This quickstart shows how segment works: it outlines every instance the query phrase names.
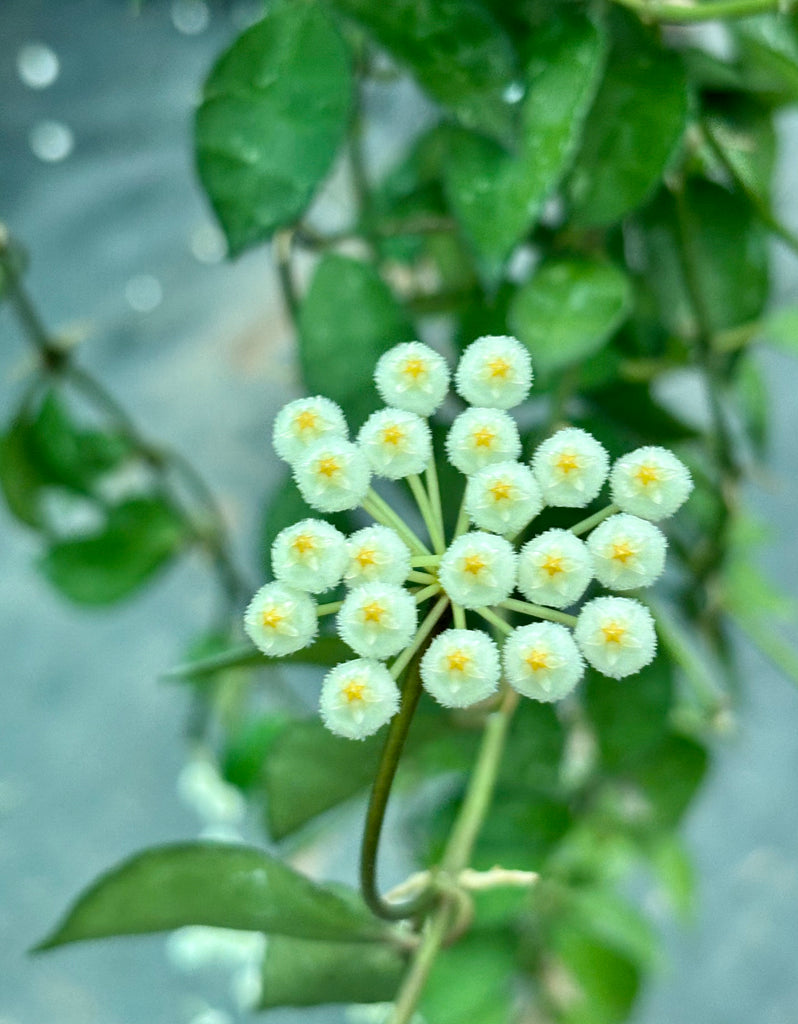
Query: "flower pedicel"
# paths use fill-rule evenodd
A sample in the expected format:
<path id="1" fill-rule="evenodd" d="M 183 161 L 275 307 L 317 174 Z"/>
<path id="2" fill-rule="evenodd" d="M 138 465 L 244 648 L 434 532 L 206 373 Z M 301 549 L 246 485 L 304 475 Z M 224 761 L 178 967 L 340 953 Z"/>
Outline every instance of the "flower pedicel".
<path id="1" fill-rule="evenodd" d="M 376 387 L 387 406 L 369 417 L 353 444 L 340 408 L 322 395 L 290 402 L 277 414 L 273 434 L 275 450 L 290 465 L 305 502 L 322 514 L 362 508 L 374 522 L 347 538 L 323 519 L 306 518 L 280 532 L 272 545 L 272 566 L 276 580 L 257 591 L 245 614 L 245 630 L 268 657 L 291 655 L 315 641 L 319 616 L 335 615 L 338 634 L 354 655 L 329 670 L 322 685 L 320 709 L 325 726 L 338 735 L 358 740 L 374 733 L 397 713 L 401 699 L 398 679 L 420 652 L 420 680 L 432 697 L 448 708 L 462 708 L 490 698 L 504 685 L 540 702 L 563 699 L 577 686 L 587 664 L 616 680 L 636 673 L 655 657 L 656 636 L 650 611 L 634 597 L 594 596 L 569 615 L 591 585 L 622 592 L 651 585 L 664 570 L 665 535 L 651 522 L 672 515 L 689 496 L 693 484 L 685 466 L 667 449 L 646 446 L 621 457 L 612 468 L 601 442 L 584 430 L 568 426 L 542 441 L 527 464 L 521 461 L 521 436 L 509 410 L 526 399 L 533 377 L 528 351 L 512 337 L 484 337 L 465 349 L 454 376 L 456 390 L 471 406 L 454 419 L 446 439 L 447 458 L 465 477 L 464 497 L 454 534 L 446 538 L 428 417 L 441 406 L 451 377 L 443 356 L 418 341 L 397 345 L 382 356 L 375 370 Z M 569 527 L 550 528 L 529 537 L 530 526 L 544 506 L 583 509 L 597 498 L 609 477 L 613 504 Z M 425 538 L 371 487 L 371 476 L 408 481 L 429 538 Z M 344 600 L 318 606 L 313 597 L 343 582 L 348 591 Z M 527 621 L 515 627 L 507 620 L 512 614 Z M 514 539 L 523 532 L 528 539 L 517 549 Z"/>

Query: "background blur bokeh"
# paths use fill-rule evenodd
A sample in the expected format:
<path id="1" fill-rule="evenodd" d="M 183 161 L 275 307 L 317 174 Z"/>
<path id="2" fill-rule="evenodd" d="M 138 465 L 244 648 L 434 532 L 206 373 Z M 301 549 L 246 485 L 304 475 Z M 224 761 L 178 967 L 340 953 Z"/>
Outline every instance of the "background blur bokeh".
<path id="1" fill-rule="evenodd" d="M 151 436 L 166 439 L 195 460 L 221 497 L 243 561 L 254 566 L 259 512 L 276 462 L 266 442 L 272 413 L 297 387 L 290 339 L 266 249 L 231 264 L 193 176 L 190 112 L 213 56 L 258 12 L 254 3 L 146 2 L 138 13 L 124 0 L 3 0 L 0 18 L 0 216 L 32 253 L 28 283 L 49 325 L 81 336 L 83 361 L 118 395 Z M 184 775 L 186 693 L 157 676 L 174 662 L 213 602 L 212 582 L 200 563 L 182 561 L 133 602 L 94 613 L 66 605 L 35 572 L 36 544 L 0 507 L 0 645 L 3 661 L 0 713 L 0 1024 L 87 1024 L 221 1024 L 246 1019 L 229 988 L 229 973 L 218 966 L 187 975 L 160 937 L 78 946 L 31 960 L 25 954 L 85 882 L 141 846 L 197 835 L 202 825 Z M 650 911 L 665 921 L 668 957 L 637 1013 L 638 1024 L 671 1022 L 793 1024 L 798 1017 L 798 810 L 793 783 L 798 773 L 798 696 L 755 652 L 741 653 L 746 685 L 734 730 L 719 750 L 712 775 L 687 821 L 687 839 L 698 869 L 698 911 L 692 927 L 670 923 L 655 890 L 645 895 Z M 774 529 L 768 565 L 789 590 L 798 576 L 795 511 L 798 506 L 798 419 L 794 364 L 773 355 L 763 365 L 775 399 L 772 474 L 750 498 Z M 0 393 L 5 418 L 27 370 L 29 354 L 8 311 L 0 308 Z M 798 226 L 798 119 L 781 121 L 784 144 L 777 192 L 785 219 Z M 779 252 L 776 293 L 785 300 L 798 298 L 798 262 Z M 340 1012 L 323 1011 L 274 1014 L 275 1020 L 340 1020 Z M 333 181 L 326 197 L 332 208 L 346 200 Z"/>

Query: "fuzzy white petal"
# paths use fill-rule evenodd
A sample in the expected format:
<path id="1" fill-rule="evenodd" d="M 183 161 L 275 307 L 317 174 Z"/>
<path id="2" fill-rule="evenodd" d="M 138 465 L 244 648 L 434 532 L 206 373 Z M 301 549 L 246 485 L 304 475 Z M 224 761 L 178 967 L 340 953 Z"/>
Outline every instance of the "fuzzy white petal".
<path id="1" fill-rule="evenodd" d="M 564 428 L 542 442 L 533 455 L 532 467 L 547 503 L 553 506 L 582 508 L 589 504 L 598 494 L 606 479 L 609 465 L 608 455 L 602 445 L 590 434 L 578 428 Z"/>
<path id="2" fill-rule="evenodd" d="M 280 657 L 297 651 L 309 645 L 316 635 L 318 624 L 315 602 L 305 593 L 280 582 L 273 582 L 265 585 L 256 592 L 245 611 L 244 620 L 245 630 L 256 646 L 264 653 L 273 657 Z"/>
<path id="3" fill-rule="evenodd" d="M 592 559 L 585 543 L 568 530 L 553 528 L 533 538 L 522 547 L 518 557 L 518 588 L 528 600 L 536 604 L 557 608 L 569 607 L 582 596 L 593 577 Z"/>
<path id="4" fill-rule="evenodd" d="M 455 381 L 456 391 L 473 406 L 508 409 L 518 405 L 526 399 L 532 383 L 532 368 L 528 350 L 516 338 L 505 336 L 486 336 L 478 339 L 466 348 L 458 365 Z"/>
<path id="5" fill-rule="evenodd" d="M 424 687 L 438 702 L 447 707 L 466 707 L 485 699 L 497 690 L 500 676 L 500 664 L 498 650 L 493 640 L 482 630 L 450 629 L 440 634 L 433 640 L 421 661 L 420 672 Z"/>
<path id="6" fill-rule="evenodd" d="M 394 480 L 423 472 L 432 457 L 432 446 L 431 433 L 427 422 L 415 413 L 399 409 L 388 408 L 377 411 L 370 416 L 359 432 L 358 442 L 375 475 Z"/>
<path id="7" fill-rule="evenodd" d="M 338 437 L 346 440 L 348 433 L 343 411 L 337 404 L 326 397 L 316 396 L 296 400 L 285 405 L 278 413 L 275 419 L 273 429 L 273 445 L 278 456 L 292 465 L 306 455 L 311 446 L 324 438 Z"/>
<path id="8" fill-rule="evenodd" d="M 517 628 L 506 640 L 503 649 L 503 659 L 506 678 L 510 685 L 520 693 L 537 700 L 547 702 L 560 700 L 573 690 L 584 674 L 584 662 L 570 631 L 562 625 L 549 622 L 539 622 Z"/>
<path id="9" fill-rule="evenodd" d="M 442 403 L 449 388 L 449 371 L 446 362 L 440 354 L 422 343 L 416 341 L 396 345 L 380 357 L 375 370 L 375 382 L 380 395 L 387 405 L 425 416 L 430 416 Z"/>
<path id="10" fill-rule="evenodd" d="M 447 455 L 454 466 L 464 474 L 470 475 L 491 464 L 516 460 L 521 453 L 521 441 L 516 423 L 508 413 L 498 408 L 469 408 L 454 419 L 446 439 Z"/>
<path id="11" fill-rule="evenodd" d="M 380 582 L 400 585 L 406 580 L 411 568 L 411 554 L 405 543 L 393 529 L 380 525 L 375 525 L 358 531 L 350 537 L 346 544 L 347 562 L 344 572 L 344 582 L 352 588 L 373 582 Z"/>
<path id="12" fill-rule="evenodd" d="M 323 722 L 336 735 L 359 740 L 371 735 L 390 720 L 398 711 L 400 700 L 399 690 L 389 671 L 380 662 L 364 659 L 355 659 L 337 665 L 324 677 L 320 700 L 320 711 Z"/>
<path id="13" fill-rule="evenodd" d="M 331 438 L 316 442 L 295 468 L 295 478 L 302 496 L 311 507 L 324 512 L 334 512 L 354 508 L 361 503 L 369 488 L 371 471 L 366 458 L 357 446 L 343 439 Z"/>
<path id="14" fill-rule="evenodd" d="M 595 575 L 599 582 L 606 587 L 615 590 L 625 590 L 649 586 L 660 576 L 664 568 L 667 543 L 663 532 L 648 521 L 632 515 L 621 513 L 610 517 L 597 527 L 586 542 L 592 556 Z"/>
<path id="15" fill-rule="evenodd" d="M 335 527 L 323 520 L 305 519 L 283 530 L 276 537 L 271 549 L 271 562 L 275 577 L 287 585 L 316 594 L 335 586 L 340 582 L 347 560 L 346 539 Z"/>
<path id="16" fill-rule="evenodd" d="M 531 470 L 519 462 L 502 462 L 483 468 L 468 479 L 465 497 L 466 509 L 472 522 L 480 529 L 506 535 L 514 535 L 526 526 L 543 508 L 543 500 L 540 488 Z"/>
<path id="17" fill-rule="evenodd" d="M 624 511 L 643 518 L 656 521 L 673 515 L 688 498 L 693 488 L 693 483 L 689 472 L 683 463 L 669 450 L 655 446 L 646 446 L 638 449 L 622 457 L 614 464 L 610 477 L 610 482 L 613 502 Z"/>
<path id="18" fill-rule="evenodd" d="M 640 602 L 628 598 L 614 597 L 599 597 L 587 603 L 580 612 L 575 629 L 576 640 L 587 661 L 596 669 L 605 675 L 618 679 L 635 673 L 652 661 L 656 651 L 656 635 L 651 614 Z"/>
<path id="19" fill-rule="evenodd" d="M 466 608 L 475 608 L 497 604 L 507 598 L 515 586 L 516 570 L 516 555 L 511 545 L 504 538 L 480 531 L 474 531 L 465 534 L 454 541 L 442 556 L 438 572 L 440 583 L 452 601 Z"/>
<path id="20" fill-rule="evenodd" d="M 408 590 L 396 585 L 377 582 L 367 584 L 351 591 L 345 599 L 337 617 L 337 623 L 339 634 L 346 644 L 363 657 L 375 659 L 384 659 L 397 654 L 411 642 L 417 627 L 417 610 L 414 598 Z"/>

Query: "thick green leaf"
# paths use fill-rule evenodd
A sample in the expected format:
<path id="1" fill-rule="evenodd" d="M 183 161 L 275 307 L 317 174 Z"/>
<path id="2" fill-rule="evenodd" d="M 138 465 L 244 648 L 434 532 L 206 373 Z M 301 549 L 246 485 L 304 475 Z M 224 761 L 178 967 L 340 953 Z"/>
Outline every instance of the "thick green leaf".
<path id="1" fill-rule="evenodd" d="M 641 217 L 643 250 L 646 258 L 646 278 L 658 304 L 662 320 L 673 333 L 689 337 L 697 331 L 692 300 L 685 281 L 686 249 L 709 329 L 714 333 L 756 320 L 762 312 L 768 293 L 767 237 L 765 230 L 757 220 L 746 197 L 703 179 L 691 179 L 685 186 L 681 211 L 674 196 L 663 190 Z M 685 238 L 680 233 L 680 213 L 685 223 Z"/>
<path id="2" fill-rule="evenodd" d="M 162 566 L 177 553 L 186 540 L 186 527 L 184 521 L 170 505 L 158 498 L 140 498 L 127 501 L 109 510 L 107 519 L 101 531 L 88 537 L 54 542 L 39 561 L 41 569 L 53 584 L 65 595 L 78 603 L 92 605 L 106 604 L 126 597 L 145 582 Z"/>
<path id="3" fill-rule="evenodd" d="M 570 258 L 553 258 L 542 264 L 531 280 L 518 291 L 510 309 L 510 324 L 517 336 L 528 348 L 537 371 L 550 374 L 578 362 L 600 350 L 630 313 L 632 302 L 632 290 L 624 273 L 611 264 L 594 260 Z"/>
<path id="4" fill-rule="evenodd" d="M 684 919 L 688 918 L 693 906 L 695 891 L 695 873 L 692 861 L 683 842 L 678 836 L 664 833 L 651 843 L 647 851 L 652 867 L 658 880 L 663 887 L 675 911 Z"/>
<path id="5" fill-rule="evenodd" d="M 697 430 L 657 401 L 648 384 L 618 382 L 611 385 L 592 391 L 586 400 L 597 413 L 597 434 L 614 458 L 620 456 L 631 446 L 646 444 L 671 444 L 698 437 Z"/>
<path id="6" fill-rule="evenodd" d="M 373 779 L 384 737 L 378 734 L 358 743 L 332 735 L 317 718 L 294 723 L 271 743 L 263 771 L 266 795 L 269 832 L 274 839 L 280 839 L 295 831 L 314 817 L 362 791 Z"/>
<path id="7" fill-rule="evenodd" d="M 613 223 L 640 205 L 653 193 L 680 144 L 686 126 L 688 107 L 687 84 L 682 64 L 678 55 L 655 44 L 642 30 L 627 28 L 626 32 L 616 34 L 604 77 L 586 122 L 583 142 L 570 183 L 573 220 L 580 225 L 604 225 Z"/>
<path id="8" fill-rule="evenodd" d="M 165 677 L 169 679 L 200 679 L 231 668 L 257 667 L 272 661 L 277 661 L 281 664 L 290 663 L 325 666 L 329 667 L 350 656 L 351 652 L 337 636 L 323 636 L 318 638 L 311 645 L 296 652 L 276 658 L 269 658 L 251 644 L 244 644 L 233 647 L 225 651 L 179 665 L 167 673 Z"/>
<path id="9" fill-rule="evenodd" d="M 668 717 L 673 697 L 673 684 L 670 662 L 662 656 L 629 680 L 615 681 L 591 670 L 587 674 L 584 692 L 585 711 L 595 730 L 595 736 L 605 770 L 614 771 L 632 762 L 638 762 L 646 757 L 651 749 L 661 742 L 668 730 Z"/>
<path id="10" fill-rule="evenodd" d="M 357 428 L 370 413 L 382 405 L 373 382 L 374 367 L 380 355 L 395 344 L 413 339 L 413 330 L 403 311 L 378 273 L 371 265 L 339 255 L 328 255 L 322 259 L 317 267 L 299 313 L 300 361 L 305 384 L 310 392 L 323 394 L 338 402 L 344 409 L 351 427 Z"/>
<path id="11" fill-rule="evenodd" d="M 497 931 L 477 931 L 466 935 L 438 955 L 421 999 L 421 1007 L 425 1020 L 433 1024 L 507 1024 L 512 1020 L 513 990 L 512 986 L 515 963 L 513 944 L 507 930 Z"/>
<path id="12" fill-rule="evenodd" d="M 42 502 L 46 488 L 58 488 L 82 495 L 91 496 L 100 477 L 120 464 L 130 452 L 130 445 L 117 434 L 86 430 L 75 420 L 63 399 L 55 390 L 48 389 L 35 407 L 26 402 L 19 411 L 0 441 L 0 480 L 9 508 L 16 517 L 26 524 L 39 528 L 46 526 Z"/>
<path id="13" fill-rule="evenodd" d="M 293 724 L 293 720 L 282 713 L 261 715 L 246 720 L 232 729 L 225 742 L 220 763 L 221 774 L 225 780 L 243 791 L 253 789 L 259 783 L 263 764 L 274 741 L 288 728 Z"/>
<path id="14" fill-rule="evenodd" d="M 521 129 L 518 150 L 513 156 L 487 140 L 463 132 L 452 147 L 446 171 L 446 186 L 450 205 L 474 249 L 486 280 L 495 283 L 511 250 L 536 222 L 544 203 L 558 183 L 577 145 L 585 116 L 594 94 L 604 55 L 604 38 L 587 16 L 563 12 L 533 36 L 533 49 L 526 72 L 526 94 L 521 109 Z"/>
<path id="15" fill-rule="evenodd" d="M 771 202 L 771 182 L 774 170 L 776 154 L 776 136 L 772 116 L 769 110 L 747 97 L 725 95 L 722 100 L 709 105 L 704 119 L 712 141 L 719 151 L 734 176 L 748 194 L 769 209 Z"/>
<path id="16" fill-rule="evenodd" d="M 262 993 L 258 1008 L 264 1010 L 282 1006 L 314 1006 L 319 1004 L 388 1002 L 393 999 L 406 966 L 406 961 L 396 950 L 386 945 L 343 942 L 324 942 L 277 936 L 269 938 L 262 973 Z"/>
<path id="17" fill-rule="evenodd" d="M 566 973 L 567 983 L 558 985 L 558 990 L 552 993 L 556 1002 L 561 1002 L 559 1019 L 565 1024 L 620 1024 L 627 1019 L 640 985 L 640 971 L 629 957 L 617 951 L 608 944 L 598 940 L 576 924 L 566 923 L 556 930 L 551 951 L 559 960 Z"/>
<path id="18" fill-rule="evenodd" d="M 36 947 L 40 951 L 80 940 L 172 930 L 189 924 L 264 932 L 309 939 L 363 941 L 381 937 L 385 928 L 364 906 L 314 882 L 259 849 L 238 845 L 197 842 L 160 847 L 139 853 L 101 877 L 80 896 L 57 929 Z"/>
<path id="19" fill-rule="evenodd" d="M 464 127 L 480 132 L 504 142 L 513 140 L 514 107 L 506 98 L 506 91 L 517 78 L 515 53 L 508 37 L 483 6 L 473 0 L 398 0 L 382 4 L 367 0 L 335 0 L 336 6 L 359 21 L 391 55 L 409 68 L 423 89 L 452 112 Z"/>
<path id="20" fill-rule="evenodd" d="M 742 19 L 734 24 L 732 28 L 738 64 L 741 69 L 746 89 L 763 93 L 779 102 L 794 102 L 798 96 L 798 27 L 795 14 L 767 13 L 755 17 Z"/>
<path id="21" fill-rule="evenodd" d="M 676 826 L 693 798 L 705 775 L 708 765 L 707 749 L 695 741 L 676 734 L 671 734 L 658 746 L 652 750 L 641 764 L 627 770 L 627 777 L 638 786 L 650 806 L 650 825 L 655 829 L 670 829 Z"/>
<path id="22" fill-rule="evenodd" d="M 207 79 L 196 121 L 197 165 L 202 182 L 224 230 L 232 255 L 270 236 L 277 228 L 292 223 L 303 213 L 331 165 L 347 125 L 351 105 L 352 83 L 349 58 L 344 42 L 322 5 L 283 0 L 271 6 L 266 17 L 243 33 L 221 57 Z"/>

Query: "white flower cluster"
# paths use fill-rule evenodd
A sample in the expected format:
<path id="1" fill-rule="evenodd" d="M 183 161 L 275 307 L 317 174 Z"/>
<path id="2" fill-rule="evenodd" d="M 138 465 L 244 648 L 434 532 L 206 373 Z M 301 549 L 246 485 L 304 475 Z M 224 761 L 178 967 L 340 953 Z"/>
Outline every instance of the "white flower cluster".
<path id="1" fill-rule="evenodd" d="M 271 658 L 294 654 L 315 640 L 320 615 L 337 614 L 337 634 L 356 656 L 331 668 L 322 685 L 320 708 L 323 721 L 336 734 L 360 740 L 391 720 L 401 704 L 397 680 L 417 653 L 421 680 L 430 695 L 447 708 L 463 708 L 492 697 L 504 685 L 541 702 L 563 699 L 579 682 L 587 665 L 616 680 L 637 672 L 655 657 L 656 637 L 651 614 L 638 599 L 622 596 L 593 596 L 574 614 L 568 613 L 593 585 L 621 593 L 651 585 L 665 568 L 666 539 L 654 522 L 675 513 L 693 488 L 687 468 L 668 450 L 645 446 L 618 459 L 612 467 L 605 449 L 593 435 L 572 426 L 558 431 L 539 444 L 529 463 L 521 462 L 522 442 L 510 410 L 525 400 L 534 378 L 528 352 L 516 339 L 484 336 L 465 349 L 454 376 L 455 390 L 470 406 L 452 422 L 445 442 L 448 459 L 466 477 L 462 507 L 454 534 L 446 541 L 428 417 L 441 406 L 449 388 L 450 372 L 442 356 L 419 341 L 396 346 L 381 356 L 374 377 L 386 407 L 371 414 L 352 443 L 341 408 L 322 396 L 291 401 L 275 418 L 274 449 L 291 467 L 304 501 L 323 514 L 362 507 L 376 522 L 347 537 L 323 519 L 305 518 L 278 533 L 270 557 L 275 580 L 258 590 L 245 613 L 245 628 L 255 644 Z M 539 531 L 517 549 L 514 542 L 545 507 L 587 508 L 609 480 L 612 503 L 578 523 Z M 427 541 L 371 488 L 372 477 L 408 481 L 429 536 Z M 311 597 L 344 585 L 344 599 L 319 606 Z M 533 620 L 513 628 L 507 621 L 510 614 Z"/>

